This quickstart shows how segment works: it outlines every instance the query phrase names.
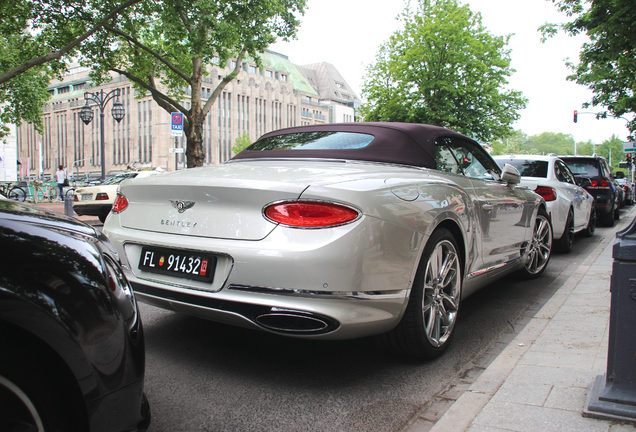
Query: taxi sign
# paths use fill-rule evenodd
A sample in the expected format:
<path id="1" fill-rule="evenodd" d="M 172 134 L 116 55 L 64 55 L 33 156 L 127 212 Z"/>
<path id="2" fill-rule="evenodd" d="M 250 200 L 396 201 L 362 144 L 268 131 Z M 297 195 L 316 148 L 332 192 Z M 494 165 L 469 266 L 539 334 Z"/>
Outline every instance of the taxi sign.
<path id="1" fill-rule="evenodd" d="M 174 136 L 183 136 L 183 114 L 181 113 L 171 113 L 171 135 Z"/>

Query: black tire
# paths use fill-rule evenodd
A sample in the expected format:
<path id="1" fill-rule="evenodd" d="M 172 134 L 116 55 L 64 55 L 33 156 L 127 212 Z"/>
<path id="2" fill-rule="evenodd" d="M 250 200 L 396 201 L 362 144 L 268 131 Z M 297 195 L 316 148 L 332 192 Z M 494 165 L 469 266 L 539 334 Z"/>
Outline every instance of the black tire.
<path id="1" fill-rule="evenodd" d="M 14 187 L 9 191 L 9 195 L 8 198 L 14 200 L 22 202 L 24 202 L 26 198 L 27 194 L 25 190 L 19 187 Z"/>
<path id="2" fill-rule="evenodd" d="M 615 211 L 613 206 L 612 208 L 608 213 L 604 214 L 602 218 L 603 220 L 603 225 L 607 226 L 608 227 L 613 227 L 614 225 L 614 215 Z"/>
<path id="3" fill-rule="evenodd" d="M 438 229 L 431 236 L 423 252 L 412 287 L 408 304 L 402 320 L 391 332 L 378 336 L 379 343 L 397 353 L 424 359 L 433 359 L 442 354 L 449 345 L 458 315 L 462 284 L 462 265 L 456 241 L 451 232 L 446 229 Z"/>
<path id="4" fill-rule="evenodd" d="M 617 206 L 619 207 L 615 208 L 613 215 L 613 219 L 615 220 L 619 220 L 620 218 L 620 210 L 621 206 Z"/>
<path id="5" fill-rule="evenodd" d="M 560 239 L 555 242 L 555 246 L 556 250 L 562 253 L 570 253 L 573 245 L 574 237 L 574 215 L 572 209 L 570 209 L 567 217 L 566 222 L 565 229 Z"/>
<path id="6" fill-rule="evenodd" d="M 553 235 L 551 222 L 548 213 L 544 208 L 540 208 L 534 223 L 533 230 L 533 236 L 527 247 L 526 260 L 522 269 L 518 271 L 518 275 L 525 279 L 533 279 L 539 277 L 545 270 L 548 264 L 551 255 Z"/>
<path id="7" fill-rule="evenodd" d="M 51 358 L 50 352 L 38 352 L 31 347 L 27 348 L 19 344 L 0 342 L 1 351 L 11 353 L 0 358 L 0 398 L 3 402 L 0 406 L 0 415 L 3 431 L 45 430 L 55 432 L 87 430 L 87 426 L 81 421 L 86 418 L 80 414 L 85 409 L 74 390 L 64 378 L 75 379 L 70 372 L 59 370 L 60 363 Z"/>
<path id="8" fill-rule="evenodd" d="M 580 233 L 585 237 L 591 237 L 594 235 L 597 221 L 596 209 L 593 205 L 592 206 L 588 223 L 587 227 Z"/>

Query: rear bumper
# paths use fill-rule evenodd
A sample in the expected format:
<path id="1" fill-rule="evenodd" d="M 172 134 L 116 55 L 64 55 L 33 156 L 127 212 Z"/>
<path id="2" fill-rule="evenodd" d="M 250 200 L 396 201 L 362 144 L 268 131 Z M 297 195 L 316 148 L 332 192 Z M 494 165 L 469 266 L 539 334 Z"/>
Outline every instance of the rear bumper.
<path id="1" fill-rule="evenodd" d="M 112 202 L 107 204 L 103 204 L 73 205 L 73 209 L 75 213 L 81 216 L 98 216 L 102 215 L 106 216 L 111 211 L 112 207 Z"/>
<path id="2" fill-rule="evenodd" d="M 387 223 L 374 218 L 364 218 L 349 225 L 322 230 L 302 230 L 278 227 L 265 239 L 258 241 L 228 240 L 150 232 L 116 227 L 117 217 L 107 219 L 106 233 L 117 249 L 138 300 L 159 307 L 229 324 L 294 336 L 327 339 L 348 339 L 386 332 L 397 325 L 405 309 L 419 258 L 419 251 L 425 236 L 415 231 Z M 150 273 L 138 268 L 143 245 L 198 251 L 214 254 L 217 258 L 213 281 L 205 282 L 164 274 Z"/>

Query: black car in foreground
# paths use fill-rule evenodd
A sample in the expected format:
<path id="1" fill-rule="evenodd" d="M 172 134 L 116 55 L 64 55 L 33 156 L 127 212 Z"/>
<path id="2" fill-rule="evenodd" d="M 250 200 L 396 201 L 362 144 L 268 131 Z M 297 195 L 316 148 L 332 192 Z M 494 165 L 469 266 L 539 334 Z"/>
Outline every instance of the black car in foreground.
<path id="1" fill-rule="evenodd" d="M 90 226 L 64 215 L 43 211 L 13 201 L 0 199 L 0 431 L 145 431 L 150 423 L 150 410 L 144 391 L 145 351 L 142 324 L 134 295 L 121 269 L 117 255 L 105 236 Z"/>

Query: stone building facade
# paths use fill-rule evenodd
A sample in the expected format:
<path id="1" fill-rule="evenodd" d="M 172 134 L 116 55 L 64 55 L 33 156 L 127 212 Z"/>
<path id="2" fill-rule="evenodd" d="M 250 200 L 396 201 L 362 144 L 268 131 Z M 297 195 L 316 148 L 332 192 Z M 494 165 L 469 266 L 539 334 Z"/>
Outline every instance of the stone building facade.
<path id="1" fill-rule="evenodd" d="M 80 174 L 101 172 L 100 110 L 93 103 L 94 119 L 86 126 L 79 117 L 80 109 L 85 105 L 84 92 L 102 92 L 106 94 L 116 89 L 120 90 L 119 100 L 124 106 L 125 116 L 119 123 L 112 118 L 111 111 L 114 99 L 106 104 L 104 111 L 106 172 L 124 171 L 134 161 L 138 166 L 159 167 L 169 170 L 185 168 L 185 154 L 169 149 L 186 147 L 185 137 L 171 137 L 170 115 L 157 105 L 149 95 L 137 96 L 129 80 L 122 76 L 113 76 L 112 82 L 92 88 L 87 68 L 75 67 L 70 69 L 62 81 L 52 81 L 49 91 L 51 95 L 50 104 L 43 110 L 44 132 L 41 136 L 30 124 L 24 124 L 16 129 L 19 177 L 51 175 L 61 163 L 69 171 Z M 331 63 L 319 63 L 303 66 L 294 65 L 287 56 L 267 50 L 262 56 L 262 66 L 258 67 L 254 61 L 245 61 L 238 76 L 226 86 L 214 104 L 204 123 L 204 147 L 206 154 L 206 164 L 219 164 L 233 157 L 232 149 L 237 138 L 247 133 L 252 141 L 267 132 L 286 127 L 314 124 L 355 121 L 355 109 L 358 104 L 357 96 Z M 229 61 L 227 65 L 212 64 L 208 66 L 209 75 L 204 78 L 202 93 L 205 102 L 222 78 L 233 69 L 235 62 Z"/>

